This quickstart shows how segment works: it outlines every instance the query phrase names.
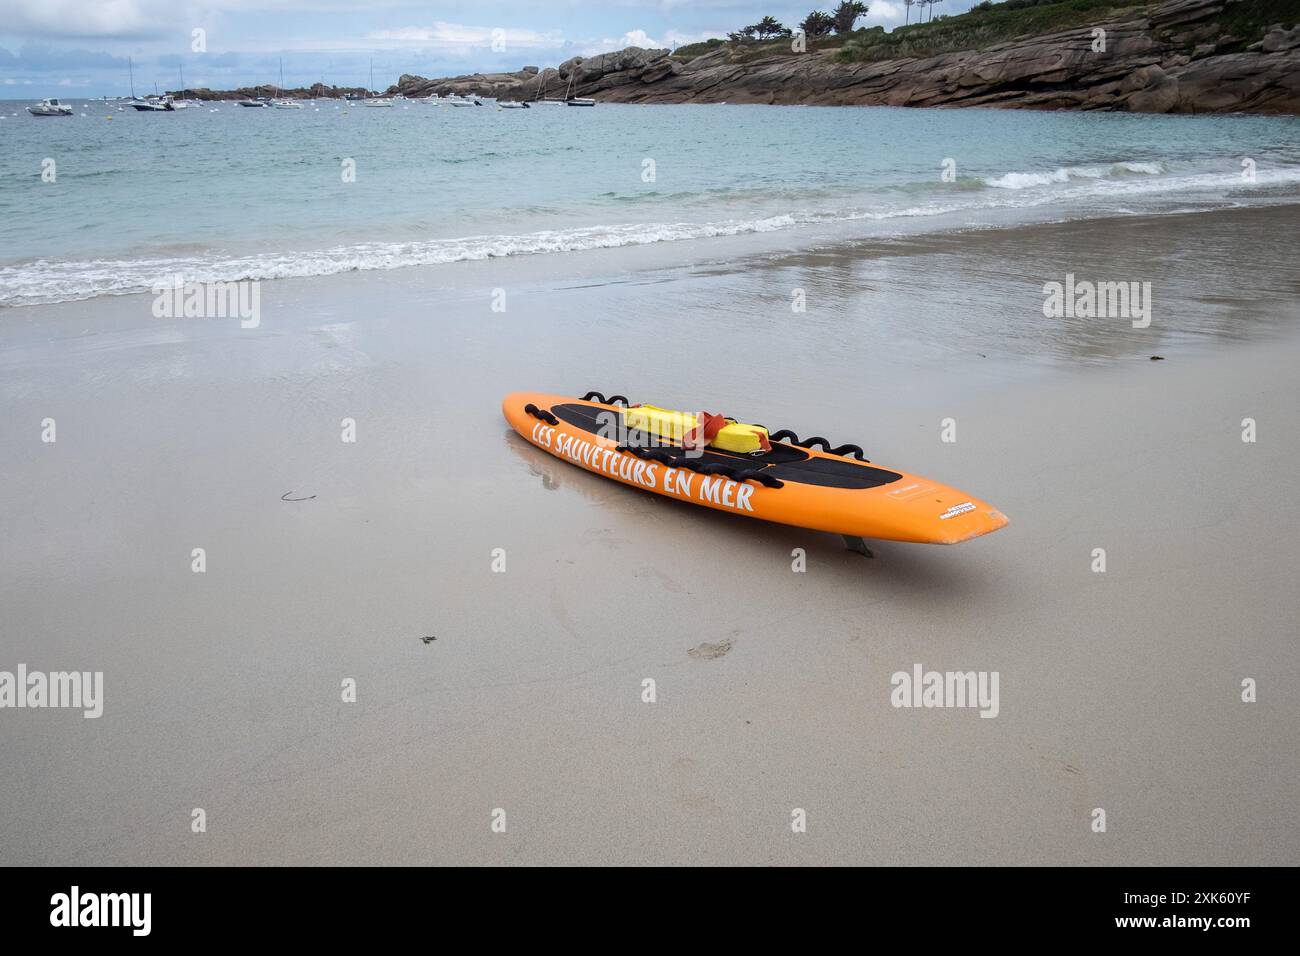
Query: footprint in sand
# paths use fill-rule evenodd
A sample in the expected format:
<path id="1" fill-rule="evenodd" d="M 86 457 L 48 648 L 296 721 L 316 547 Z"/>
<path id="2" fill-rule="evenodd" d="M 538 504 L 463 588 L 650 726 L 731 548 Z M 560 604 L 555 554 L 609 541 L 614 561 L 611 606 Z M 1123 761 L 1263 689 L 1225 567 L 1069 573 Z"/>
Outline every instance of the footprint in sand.
<path id="1" fill-rule="evenodd" d="M 688 656 L 697 660 L 712 660 L 720 658 L 727 654 L 734 645 L 734 641 L 730 639 L 724 639 L 717 644 L 705 642 L 688 650 Z"/>

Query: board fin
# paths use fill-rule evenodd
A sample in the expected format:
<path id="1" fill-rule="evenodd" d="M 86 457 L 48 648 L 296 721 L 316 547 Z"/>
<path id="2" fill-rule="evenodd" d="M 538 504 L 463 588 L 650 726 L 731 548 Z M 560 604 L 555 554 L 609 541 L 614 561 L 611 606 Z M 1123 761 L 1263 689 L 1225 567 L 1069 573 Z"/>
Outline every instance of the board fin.
<path id="1" fill-rule="evenodd" d="M 851 535 L 841 535 L 843 541 L 847 550 L 864 555 L 865 557 L 874 558 L 874 554 L 867 546 L 864 540 L 861 536 Z"/>

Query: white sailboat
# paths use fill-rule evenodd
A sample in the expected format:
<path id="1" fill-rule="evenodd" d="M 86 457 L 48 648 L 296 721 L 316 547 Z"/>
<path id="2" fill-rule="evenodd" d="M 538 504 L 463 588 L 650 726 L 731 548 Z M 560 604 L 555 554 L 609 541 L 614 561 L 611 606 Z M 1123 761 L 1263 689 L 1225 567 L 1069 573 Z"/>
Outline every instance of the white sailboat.
<path id="1" fill-rule="evenodd" d="M 276 88 L 277 95 L 272 98 L 269 102 L 271 107 L 278 109 L 302 109 L 303 105 L 296 100 L 278 95 L 283 87 L 283 64 L 281 58 L 279 64 L 279 84 Z"/>
<path id="2" fill-rule="evenodd" d="M 131 95 L 127 105 L 141 112 L 162 111 L 166 110 L 158 100 L 155 94 L 154 99 L 137 97 L 134 91 L 133 70 L 133 63 L 132 58 L 128 57 L 129 82 Z"/>
<path id="3" fill-rule="evenodd" d="M 373 108 L 392 108 L 394 104 L 390 99 L 386 99 L 382 97 L 373 98 L 368 95 L 363 102 L 363 106 Z M 374 85 L 373 72 L 373 59 L 370 60 L 370 76 L 369 85 L 367 89 L 367 94 L 372 94 Z"/>
<path id="4" fill-rule="evenodd" d="M 572 95 L 577 75 L 576 69 L 570 75 L 565 94 L 564 103 L 569 106 L 582 107 L 594 107 L 596 103 L 595 99 L 576 97 Z"/>
<path id="5" fill-rule="evenodd" d="M 173 107 L 178 110 L 185 109 L 196 108 L 202 105 L 199 101 L 191 99 L 185 98 L 186 91 L 184 82 L 183 71 L 183 66 L 178 63 L 178 67 L 180 82 L 180 88 L 179 93 L 181 98 L 173 98 Z"/>
<path id="6" fill-rule="evenodd" d="M 137 98 L 134 92 L 133 73 L 133 65 L 130 57 L 128 57 L 128 64 L 132 97 L 128 104 L 134 109 L 141 112 L 173 112 L 175 108 L 172 97 L 158 94 L 155 82 L 155 94 L 142 98 Z"/>
<path id="7" fill-rule="evenodd" d="M 237 105 L 241 107 L 254 108 L 264 108 L 268 105 L 265 97 L 256 96 L 252 96 L 245 99 L 237 101 Z M 251 88 L 255 91 L 258 89 L 255 78 L 254 86 Z"/>

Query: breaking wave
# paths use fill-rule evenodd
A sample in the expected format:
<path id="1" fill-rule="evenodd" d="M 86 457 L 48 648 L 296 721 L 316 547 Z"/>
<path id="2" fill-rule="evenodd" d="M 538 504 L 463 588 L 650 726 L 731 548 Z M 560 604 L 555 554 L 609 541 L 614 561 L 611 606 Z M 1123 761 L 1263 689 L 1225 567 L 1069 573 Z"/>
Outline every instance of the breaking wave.
<path id="1" fill-rule="evenodd" d="M 1049 172 L 1010 172 L 998 177 L 985 179 L 984 183 L 990 187 L 1016 190 L 1067 183 L 1076 180 L 1113 179 L 1134 176 L 1155 176 L 1163 174 L 1166 170 L 1163 164 L 1156 162 L 1134 162 L 1126 161 L 1105 165 L 1061 167 Z"/>

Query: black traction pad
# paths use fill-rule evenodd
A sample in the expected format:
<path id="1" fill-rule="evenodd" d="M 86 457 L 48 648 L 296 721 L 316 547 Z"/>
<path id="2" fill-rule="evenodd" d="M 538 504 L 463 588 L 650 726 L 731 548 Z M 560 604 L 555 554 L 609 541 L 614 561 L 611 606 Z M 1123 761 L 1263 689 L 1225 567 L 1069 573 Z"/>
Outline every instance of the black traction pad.
<path id="1" fill-rule="evenodd" d="M 847 489 L 868 489 L 898 481 L 903 476 L 894 472 L 844 459 L 814 457 L 802 448 L 781 442 L 773 442 L 771 452 L 749 455 L 707 450 L 697 460 L 704 464 L 721 463 L 759 469 L 766 468 L 771 475 L 784 481 L 824 487 Z M 554 406 L 550 409 L 552 414 L 569 424 L 593 434 L 604 434 L 611 439 L 618 436 L 608 432 L 609 426 L 618 427 L 618 411 L 567 403 Z M 671 449 L 678 446 L 659 444 L 661 448 Z M 626 436 L 635 440 L 636 432 Z M 602 414 L 610 417 L 602 420 Z"/>

